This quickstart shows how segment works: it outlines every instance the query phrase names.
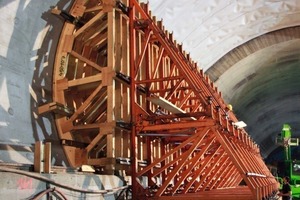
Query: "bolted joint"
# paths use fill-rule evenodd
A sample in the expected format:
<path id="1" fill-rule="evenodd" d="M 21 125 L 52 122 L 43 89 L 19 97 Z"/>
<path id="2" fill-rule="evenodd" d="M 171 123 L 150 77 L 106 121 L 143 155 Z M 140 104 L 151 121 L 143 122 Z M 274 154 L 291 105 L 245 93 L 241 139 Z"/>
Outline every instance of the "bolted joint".
<path id="1" fill-rule="evenodd" d="M 140 20 L 135 20 L 134 25 L 135 28 L 138 29 L 143 30 L 147 28 L 149 26 L 150 22 L 149 20 L 139 19 Z"/>
<path id="2" fill-rule="evenodd" d="M 116 7 L 120 9 L 122 12 L 128 16 L 129 14 L 129 9 L 125 4 L 118 0 L 116 2 Z"/>

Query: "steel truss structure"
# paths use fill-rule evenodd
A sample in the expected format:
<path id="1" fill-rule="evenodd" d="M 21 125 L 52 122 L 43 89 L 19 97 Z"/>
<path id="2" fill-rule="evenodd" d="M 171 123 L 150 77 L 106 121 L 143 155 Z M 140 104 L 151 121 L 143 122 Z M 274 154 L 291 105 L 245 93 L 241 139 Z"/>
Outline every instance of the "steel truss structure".
<path id="1" fill-rule="evenodd" d="M 63 28 L 57 51 L 53 77 L 53 102 L 39 107 L 39 113 L 52 112 L 56 113 L 56 126 L 70 165 L 75 167 L 85 164 L 96 166 L 102 173 L 111 174 L 122 171 L 131 177 L 133 199 L 200 199 L 264 199 L 278 190 L 278 184 L 264 163 L 257 145 L 243 129 L 234 124 L 238 121 L 233 113 L 226 111 L 226 104 L 215 86 L 191 58 L 164 28 L 161 22 L 152 17 L 147 5 L 134 0 L 123 2 L 112 0 L 75 0 L 69 12 L 54 9 L 53 13 L 60 15 L 66 22 Z"/>

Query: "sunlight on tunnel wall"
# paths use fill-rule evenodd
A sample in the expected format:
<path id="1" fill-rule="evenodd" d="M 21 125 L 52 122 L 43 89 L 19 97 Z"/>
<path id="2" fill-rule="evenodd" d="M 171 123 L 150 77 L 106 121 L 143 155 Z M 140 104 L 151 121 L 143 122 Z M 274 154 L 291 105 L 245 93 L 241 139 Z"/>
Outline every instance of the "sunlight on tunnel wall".
<path id="1" fill-rule="evenodd" d="M 10 107 L 10 103 L 9 101 L 7 88 L 6 77 L 3 77 L 2 84 L 1 82 L 0 94 L 1 98 L 0 99 L 0 105 L 4 110 L 8 111 L 9 107 Z"/>
<path id="2" fill-rule="evenodd" d="M 12 35 L 14 30 L 15 23 L 18 23 L 16 16 L 18 5 L 17 7 L 18 1 L 13 1 L 9 3 L 2 7 L 1 4 L 1 0 L 0 2 L 0 14 L 1 12 L 0 19 L 1 20 L 0 27 L 0 56 L 6 57 L 7 55 L 9 44 L 11 40 Z M 1 68 L 1 64 L 0 66 Z"/>

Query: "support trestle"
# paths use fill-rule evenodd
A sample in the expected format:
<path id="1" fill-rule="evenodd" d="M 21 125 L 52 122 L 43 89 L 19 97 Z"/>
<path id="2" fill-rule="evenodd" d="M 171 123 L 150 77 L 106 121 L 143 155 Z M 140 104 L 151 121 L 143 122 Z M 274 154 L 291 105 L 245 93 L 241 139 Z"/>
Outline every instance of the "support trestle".
<path id="1" fill-rule="evenodd" d="M 236 192 L 234 199 L 261 199 L 269 196 L 278 189 L 278 184 L 264 163 L 258 147 L 245 130 L 234 125 L 237 120 L 234 114 L 225 112 L 226 104 L 222 98 L 221 94 L 207 76 L 173 38 L 172 34 L 165 30 L 161 22 L 152 17 L 147 4 L 139 4 L 136 0 L 124 1 L 105 0 L 101 1 L 91 0 L 75 0 L 68 15 L 81 22 L 80 26 L 67 20 L 63 28 L 57 51 L 53 77 L 53 102 L 39 108 L 42 113 L 54 111 L 60 140 L 65 141 L 64 149 L 70 164 L 75 167 L 85 164 L 89 164 L 99 168 L 102 173 L 112 174 L 120 170 L 131 176 L 133 199 L 193 199 L 205 195 L 205 199 L 232 199 L 232 187 L 245 193 Z"/>

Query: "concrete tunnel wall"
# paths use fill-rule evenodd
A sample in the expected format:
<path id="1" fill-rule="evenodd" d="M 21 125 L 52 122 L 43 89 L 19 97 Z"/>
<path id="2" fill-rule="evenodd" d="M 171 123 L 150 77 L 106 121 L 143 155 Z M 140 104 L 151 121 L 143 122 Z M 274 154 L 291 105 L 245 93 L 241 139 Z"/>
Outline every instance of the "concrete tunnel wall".
<path id="1" fill-rule="evenodd" d="M 8 199 L 30 199 L 49 188 L 58 188 L 69 199 L 115 199 L 114 193 L 105 191 L 123 186 L 124 182 L 116 176 L 92 175 L 69 173 L 43 174 L 37 175 L 58 183 L 85 190 L 103 190 L 103 194 L 97 194 L 72 191 L 63 187 L 58 187 L 54 184 L 46 184 L 45 181 L 27 175 L 10 172 L 3 172 L 2 168 L 2 164 L 11 163 L 26 165 L 32 165 L 34 161 L 34 147 L 35 141 L 42 141 L 46 140 L 52 142 L 52 165 L 59 166 L 68 166 L 66 158 L 58 140 L 55 126 L 52 121 L 53 117 L 51 114 L 44 116 L 39 116 L 37 112 L 38 106 L 47 101 L 51 100 L 52 70 L 56 48 L 63 22 L 62 20 L 50 13 L 51 7 L 56 5 L 60 8 L 68 9 L 71 1 L 65 0 L 48 0 L 44 1 L 36 0 L 27 1 L 23 0 L 1 0 L 0 5 L 0 95 L 0 165 L 1 170 L 0 174 L 1 178 L 0 185 L 0 197 L 4 197 Z M 44 195 L 43 200 L 48 196 Z"/>
<path id="2" fill-rule="evenodd" d="M 38 116 L 37 110 L 38 106 L 47 100 L 51 99 L 52 71 L 57 42 L 63 24 L 62 20 L 50 13 L 51 7 L 57 5 L 61 8 L 67 9 L 71 1 L 63 0 L 53 0 L 41 1 L 37 0 L 27 1 L 15 1 L 5 0 L 0 2 L 0 16 L 1 20 L 0 27 L 0 97 L 0 132 L 1 136 L 0 143 L 0 162 L 32 164 L 34 159 L 33 150 L 35 141 L 40 141 L 47 140 L 52 142 L 52 165 L 65 166 L 68 164 L 58 141 L 56 130 L 52 122 L 52 115 L 44 116 Z"/>

